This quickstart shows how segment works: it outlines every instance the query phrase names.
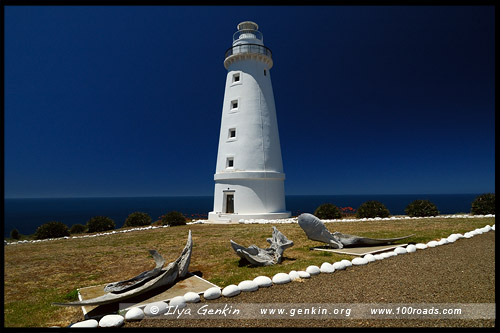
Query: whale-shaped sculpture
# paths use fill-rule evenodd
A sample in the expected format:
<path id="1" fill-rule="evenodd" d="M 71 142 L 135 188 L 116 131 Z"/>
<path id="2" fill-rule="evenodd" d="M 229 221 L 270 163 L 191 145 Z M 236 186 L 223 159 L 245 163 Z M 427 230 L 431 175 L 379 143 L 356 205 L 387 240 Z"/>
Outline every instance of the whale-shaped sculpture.
<path id="1" fill-rule="evenodd" d="M 238 256 L 246 260 L 251 264 L 258 266 L 267 266 L 281 263 L 283 254 L 286 249 L 294 245 L 293 241 L 289 240 L 275 227 L 273 227 L 272 237 L 265 240 L 272 246 L 265 249 L 260 248 L 255 245 L 252 245 L 247 248 L 240 245 L 230 240 L 231 246 Z"/>
<path id="2" fill-rule="evenodd" d="M 165 262 L 163 258 L 157 251 L 153 250 L 149 251 L 153 256 L 157 266 L 152 270 L 144 272 L 130 279 L 116 282 L 108 284 L 104 289 L 107 293 L 101 296 L 87 300 L 64 303 L 53 303 L 54 305 L 69 306 L 76 306 L 99 305 L 114 303 L 139 295 L 157 288 L 174 284 L 179 279 L 183 278 L 188 272 L 192 249 L 192 242 L 191 231 L 189 231 L 187 242 L 180 256 L 174 261 L 163 268 Z"/>
<path id="3" fill-rule="evenodd" d="M 341 249 L 345 247 L 350 247 L 373 246 L 389 244 L 393 242 L 414 236 L 414 234 L 407 236 L 395 238 L 380 239 L 361 237 L 353 235 L 345 234 L 338 232 L 331 233 L 320 219 L 313 215 L 308 213 L 303 213 L 298 218 L 298 223 L 305 232 L 308 238 L 312 240 L 322 242 L 328 244 L 331 248 Z"/>

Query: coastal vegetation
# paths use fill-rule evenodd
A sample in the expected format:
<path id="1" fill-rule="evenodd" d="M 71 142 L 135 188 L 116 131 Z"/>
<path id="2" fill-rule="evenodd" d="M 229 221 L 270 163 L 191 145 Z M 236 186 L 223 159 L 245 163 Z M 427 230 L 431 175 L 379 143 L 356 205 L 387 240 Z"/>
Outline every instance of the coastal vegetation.
<path id="1" fill-rule="evenodd" d="M 115 229 L 115 222 L 111 218 L 104 216 L 96 216 L 87 221 L 87 232 L 91 233 L 94 232 L 99 232 L 111 230 Z"/>
<path id="2" fill-rule="evenodd" d="M 315 210 L 314 215 L 320 219 L 338 219 L 342 218 L 342 214 L 340 209 L 338 207 L 331 203 L 325 203 L 321 205 Z"/>
<path id="3" fill-rule="evenodd" d="M 78 234 L 85 233 L 87 231 L 87 227 L 85 225 L 81 224 L 75 224 L 71 226 L 70 230 L 70 234 Z"/>
<path id="4" fill-rule="evenodd" d="M 435 216 L 439 215 L 439 212 L 435 204 L 431 202 L 428 200 L 416 200 L 412 202 L 405 208 L 405 210 L 406 214 L 411 217 L 418 217 Z"/>
<path id="5" fill-rule="evenodd" d="M 64 223 L 57 221 L 52 221 L 39 226 L 34 234 L 34 238 L 38 240 L 40 239 L 55 238 L 69 236 L 70 232 L 68 228 Z"/>
<path id="6" fill-rule="evenodd" d="M 18 230 L 17 229 L 13 229 L 10 234 L 11 239 L 14 239 L 19 240 L 21 235 L 20 234 Z"/>
<path id="7" fill-rule="evenodd" d="M 495 194 L 489 193 L 485 194 L 483 194 L 477 197 L 476 198 L 472 203 L 471 212 L 474 215 L 480 215 L 495 214 Z"/>
<path id="8" fill-rule="evenodd" d="M 186 220 L 185 216 L 181 213 L 177 211 L 171 211 L 161 217 L 161 221 L 162 225 L 174 226 L 185 225 L 186 225 Z"/>
<path id="9" fill-rule="evenodd" d="M 125 221 L 123 227 L 128 227 L 145 226 L 150 225 L 152 221 L 152 219 L 150 215 L 144 212 L 134 212 L 129 215 Z"/>
<path id="10" fill-rule="evenodd" d="M 378 217 L 382 218 L 389 217 L 390 213 L 390 212 L 383 203 L 373 200 L 372 200 L 362 203 L 357 210 L 356 215 L 357 218 L 373 218 Z"/>

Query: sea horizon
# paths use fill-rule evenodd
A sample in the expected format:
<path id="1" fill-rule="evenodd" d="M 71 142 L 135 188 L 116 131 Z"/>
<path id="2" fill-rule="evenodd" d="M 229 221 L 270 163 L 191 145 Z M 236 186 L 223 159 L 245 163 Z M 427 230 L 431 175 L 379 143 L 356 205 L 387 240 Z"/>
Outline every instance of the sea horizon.
<path id="1" fill-rule="evenodd" d="M 192 195 L 113 195 L 105 196 L 107 195 L 91 196 L 55 196 L 51 197 L 45 196 L 39 197 L 29 196 L 23 197 L 19 196 L 5 197 L 4 195 L 4 199 L 10 199 L 67 199 L 106 198 L 142 198 L 185 197 L 214 197 L 214 195 L 204 194 L 194 194 Z M 370 195 L 379 196 L 410 195 L 469 195 L 476 194 L 478 195 L 486 193 L 495 193 L 493 192 L 483 192 L 479 193 L 473 192 L 465 192 L 461 193 L 378 193 L 344 194 L 287 194 L 284 196 L 366 196 Z"/>
<path id="2" fill-rule="evenodd" d="M 4 237 L 9 237 L 11 230 L 16 229 L 22 234 L 27 235 L 33 234 L 38 226 L 51 221 L 59 221 L 70 227 L 74 224 L 85 224 L 92 216 L 108 216 L 114 220 L 117 228 L 122 227 L 127 216 L 132 212 L 140 211 L 148 213 L 154 222 L 164 214 L 174 210 L 183 213 L 187 218 L 195 220 L 207 218 L 209 212 L 213 210 L 213 195 L 180 195 L 178 196 L 104 196 L 94 197 L 90 196 L 70 197 L 16 197 L 4 198 Z M 438 207 L 440 214 L 468 213 L 472 202 L 477 196 L 484 193 L 471 193 L 449 194 L 348 194 L 344 195 L 336 194 L 290 194 L 285 196 L 287 211 L 291 212 L 292 216 L 296 216 L 306 212 L 311 213 L 320 205 L 324 203 L 332 203 L 339 207 L 351 207 L 355 209 L 362 203 L 369 200 L 376 200 L 382 202 L 389 210 L 392 215 L 405 215 L 404 209 L 411 202 L 418 199 L 428 199 Z"/>

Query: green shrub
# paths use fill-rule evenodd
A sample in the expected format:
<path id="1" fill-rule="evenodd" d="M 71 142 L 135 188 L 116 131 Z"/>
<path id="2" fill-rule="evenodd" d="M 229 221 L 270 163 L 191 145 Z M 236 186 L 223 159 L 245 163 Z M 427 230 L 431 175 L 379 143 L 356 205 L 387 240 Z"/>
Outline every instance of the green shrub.
<path id="1" fill-rule="evenodd" d="M 77 234 L 84 233 L 86 231 L 87 227 L 85 225 L 81 224 L 75 224 L 73 225 L 72 225 L 69 231 L 70 231 L 70 234 Z"/>
<path id="2" fill-rule="evenodd" d="M 377 201 L 371 200 L 373 201 L 368 201 L 361 204 L 358 208 L 356 213 L 356 217 L 359 218 L 368 218 L 383 217 L 381 218 L 387 217 L 391 214 L 390 213 L 383 203 Z"/>
<path id="3" fill-rule="evenodd" d="M 142 212 L 134 212 L 129 215 L 125 221 L 123 227 L 130 227 L 143 226 L 150 225 L 152 221 L 152 219 L 149 214 Z"/>
<path id="4" fill-rule="evenodd" d="M 488 194 L 483 194 L 475 198 L 476 199 L 472 202 L 471 209 L 471 213 L 474 215 L 478 215 L 495 214 L 495 194 L 491 193 L 486 193 Z"/>
<path id="5" fill-rule="evenodd" d="M 185 225 L 186 223 L 186 219 L 182 213 L 176 211 L 172 211 L 168 213 L 164 215 L 163 215 L 161 219 L 162 225 L 176 226 L 181 225 Z"/>
<path id="6" fill-rule="evenodd" d="M 411 217 L 413 217 L 438 216 L 439 212 L 435 204 L 434 204 L 428 200 L 416 200 L 412 202 L 405 208 L 405 210 L 406 214 Z"/>
<path id="7" fill-rule="evenodd" d="M 70 234 L 69 230 L 67 226 L 61 222 L 56 221 L 52 221 L 42 225 L 38 227 L 34 235 L 36 240 L 37 239 L 57 238 L 62 237 L 69 236 Z"/>
<path id="8" fill-rule="evenodd" d="M 10 238 L 18 240 L 20 239 L 20 235 L 18 230 L 17 229 L 13 229 L 10 234 Z"/>
<path id="9" fill-rule="evenodd" d="M 99 232 L 116 229 L 115 228 L 115 224 L 113 220 L 111 218 L 103 216 L 96 216 L 87 221 L 87 232 L 90 233 L 95 232 Z"/>
<path id="10" fill-rule="evenodd" d="M 314 211 L 314 215 L 320 219 L 340 219 L 343 217 L 339 208 L 333 204 L 329 203 L 324 203 L 317 207 L 318 208 Z"/>

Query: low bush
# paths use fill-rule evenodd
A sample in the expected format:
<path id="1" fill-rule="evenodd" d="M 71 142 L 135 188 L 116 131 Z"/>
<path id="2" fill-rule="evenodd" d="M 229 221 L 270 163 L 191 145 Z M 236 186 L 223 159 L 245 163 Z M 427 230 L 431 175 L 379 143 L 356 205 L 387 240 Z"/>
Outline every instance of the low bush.
<path id="1" fill-rule="evenodd" d="M 34 235 L 35 239 L 39 239 L 56 238 L 63 237 L 71 235 L 67 226 L 61 222 L 56 221 L 52 221 L 42 225 L 38 227 Z"/>
<path id="2" fill-rule="evenodd" d="M 491 193 L 486 193 L 488 194 L 483 194 L 475 198 L 471 205 L 471 213 L 474 215 L 478 215 L 495 214 L 495 194 Z"/>
<path id="3" fill-rule="evenodd" d="M 405 208 L 405 210 L 406 214 L 411 217 L 420 217 L 433 216 L 437 216 L 439 213 L 437 206 L 428 200 L 416 200 L 412 202 Z"/>
<path id="4" fill-rule="evenodd" d="M 186 223 L 186 219 L 182 213 L 176 211 L 172 211 L 168 213 L 164 215 L 163 215 L 161 219 L 162 225 L 176 226 L 181 225 L 185 225 Z"/>
<path id="5" fill-rule="evenodd" d="M 10 234 L 10 238 L 18 240 L 20 239 L 20 234 L 18 230 L 17 229 L 13 229 Z"/>
<path id="6" fill-rule="evenodd" d="M 114 221 L 110 218 L 105 216 L 96 216 L 87 221 L 87 232 L 89 233 L 106 231 L 115 229 L 115 225 Z"/>
<path id="7" fill-rule="evenodd" d="M 85 225 L 81 224 L 73 224 L 69 230 L 71 235 L 72 234 L 77 234 L 84 233 L 86 231 L 87 227 Z"/>
<path id="8" fill-rule="evenodd" d="M 318 208 L 314 211 L 314 215 L 320 219 L 340 219 L 343 217 L 339 208 L 333 204 L 329 203 L 324 203 L 317 207 Z"/>
<path id="9" fill-rule="evenodd" d="M 130 214 L 129 214 L 124 223 L 123 227 L 133 227 L 150 225 L 152 221 L 152 219 L 150 215 L 146 213 L 142 212 L 135 212 Z"/>
<path id="10" fill-rule="evenodd" d="M 387 209 L 383 203 L 377 201 L 371 200 L 373 201 L 368 201 L 361 204 L 358 208 L 356 213 L 356 217 L 359 218 L 369 218 L 382 217 L 380 218 L 388 217 L 390 214 L 389 210 Z"/>

